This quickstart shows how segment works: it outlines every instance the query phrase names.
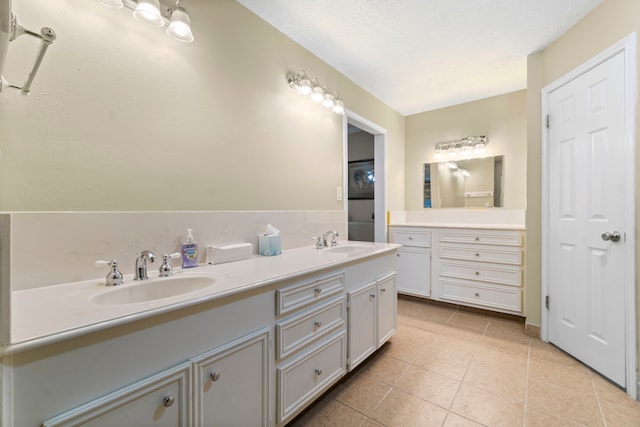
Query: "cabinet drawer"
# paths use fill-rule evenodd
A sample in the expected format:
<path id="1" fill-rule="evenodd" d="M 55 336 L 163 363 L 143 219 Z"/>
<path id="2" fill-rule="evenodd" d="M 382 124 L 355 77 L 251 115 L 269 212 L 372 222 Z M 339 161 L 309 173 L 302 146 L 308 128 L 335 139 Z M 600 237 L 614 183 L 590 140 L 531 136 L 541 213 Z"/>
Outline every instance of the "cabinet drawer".
<path id="1" fill-rule="evenodd" d="M 442 280 L 442 299 L 468 304 L 483 306 L 503 310 L 521 312 L 521 291 L 516 288 L 503 288 L 456 282 Z"/>
<path id="2" fill-rule="evenodd" d="M 390 239 L 391 243 L 397 243 L 410 246 L 414 246 L 431 247 L 431 231 L 423 230 L 416 228 L 398 228 L 395 227 L 391 228 Z"/>
<path id="3" fill-rule="evenodd" d="M 490 266 L 486 264 L 468 262 L 464 264 L 441 262 L 440 276 L 453 277 L 470 279 L 476 281 L 490 282 L 516 286 L 520 286 L 522 273 L 520 268 L 507 266 Z"/>
<path id="4" fill-rule="evenodd" d="M 278 403 L 277 422 L 283 424 L 297 414 L 309 402 L 318 396 L 345 374 L 346 370 L 346 339 L 344 331 L 332 337 L 313 351 L 277 368 L 277 397 Z"/>
<path id="5" fill-rule="evenodd" d="M 132 426 L 149 426 L 160 427 L 164 426 L 181 427 L 191 426 L 189 394 L 191 371 L 191 364 L 187 362 L 159 374 L 136 383 L 43 422 L 42 427 L 68 427 L 82 425 L 101 427 L 107 427 L 123 425 Z"/>
<path id="6" fill-rule="evenodd" d="M 278 323 L 276 327 L 277 354 L 276 355 L 277 359 L 284 358 L 297 351 L 307 345 L 339 328 L 344 328 L 345 322 L 346 305 L 344 297 L 339 297 L 311 310 L 290 318 Z"/>
<path id="7" fill-rule="evenodd" d="M 276 290 L 276 315 L 281 315 L 288 314 L 308 306 L 328 299 L 335 296 L 344 294 L 344 273 L 340 273 L 299 283 Z"/>
<path id="8" fill-rule="evenodd" d="M 522 251 L 520 248 L 512 247 L 489 246 L 477 245 L 461 245 L 459 246 L 441 246 L 440 251 L 440 257 L 453 259 L 468 260 L 516 265 L 522 265 Z"/>
<path id="9" fill-rule="evenodd" d="M 496 231 L 474 230 L 466 230 L 464 231 L 444 231 L 440 233 L 440 242 L 445 243 L 466 243 L 485 244 L 509 246 L 522 246 L 522 235 L 516 231 Z"/>

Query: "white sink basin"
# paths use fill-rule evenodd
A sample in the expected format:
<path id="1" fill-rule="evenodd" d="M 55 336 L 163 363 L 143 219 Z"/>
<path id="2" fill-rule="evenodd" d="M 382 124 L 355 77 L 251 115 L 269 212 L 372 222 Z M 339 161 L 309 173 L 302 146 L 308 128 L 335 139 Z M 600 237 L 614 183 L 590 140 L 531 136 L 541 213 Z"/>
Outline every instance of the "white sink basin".
<path id="1" fill-rule="evenodd" d="M 160 299 L 172 297 L 196 291 L 209 287 L 215 284 L 217 280 L 215 278 L 206 276 L 174 276 L 172 277 L 152 279 L 138 282 L 128 283 L 110 289 L 93 297 L 92 302 L 99 305 L 113 305 L 128 304 L 153 301 Z"/>
<path id="2" fill-rule="evenodd" d="M 345 244 L 331 247 L 321 250 L 327 254 L 339 254 L 354 255 L 358 255 L 370 252 L 372 249 L 371 245 L 352 243 Z"/>

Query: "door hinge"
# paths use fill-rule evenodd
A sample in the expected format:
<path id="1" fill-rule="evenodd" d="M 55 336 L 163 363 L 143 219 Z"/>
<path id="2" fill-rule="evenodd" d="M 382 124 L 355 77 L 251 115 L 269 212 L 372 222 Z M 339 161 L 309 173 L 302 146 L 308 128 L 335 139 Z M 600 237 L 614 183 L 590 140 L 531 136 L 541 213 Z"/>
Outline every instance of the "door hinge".
<path id="1" fill-rule="evenodd" d="M 546 309 L 549 309 L 550 307 L 550 298 L 547 294 L 547 296 L 545 296 L 545 305 Z"/>
<path id="2" fill-rule="evenodd" d="M 546 128 L 549 128 L 550 126 L 550 118 L 548 114 L 546 116 Z"/>

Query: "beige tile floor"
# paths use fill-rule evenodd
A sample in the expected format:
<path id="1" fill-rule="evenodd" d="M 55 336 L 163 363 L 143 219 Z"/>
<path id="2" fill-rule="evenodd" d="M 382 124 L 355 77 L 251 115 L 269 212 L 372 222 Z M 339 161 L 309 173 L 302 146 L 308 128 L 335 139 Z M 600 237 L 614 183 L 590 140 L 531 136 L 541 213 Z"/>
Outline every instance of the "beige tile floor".
<path id="1" fill-rule="evenodd" d="M 370 426 L 545 426 L 640 426 L 640 405 L 596 373 L 556 348 L 537 339 L 525 336 L 523 323 L 400 297 L 398 304 L 398 331 L 385 346 L 293 422 L 290 426 Z"/>

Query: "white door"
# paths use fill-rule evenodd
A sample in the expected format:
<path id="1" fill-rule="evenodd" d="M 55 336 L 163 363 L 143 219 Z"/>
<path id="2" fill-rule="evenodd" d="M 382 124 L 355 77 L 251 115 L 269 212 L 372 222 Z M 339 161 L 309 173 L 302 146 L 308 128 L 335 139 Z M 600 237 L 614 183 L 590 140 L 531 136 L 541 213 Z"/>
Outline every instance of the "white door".
<path id="1" fill-rule="evenodd" d="M 625 122 L 624 53 L 621 52 L 550 93 L 548 97 L 549 119 L 548 143 L 549 199 L 548 256 L 549 282 L 548 340 L 622 386 L 626 386 L 626 330 L 627 254 L 627 237 L 632 240 L 634 231 L 625 229 L 626 196 L 625 181 Z"/>

